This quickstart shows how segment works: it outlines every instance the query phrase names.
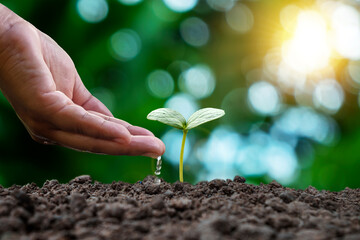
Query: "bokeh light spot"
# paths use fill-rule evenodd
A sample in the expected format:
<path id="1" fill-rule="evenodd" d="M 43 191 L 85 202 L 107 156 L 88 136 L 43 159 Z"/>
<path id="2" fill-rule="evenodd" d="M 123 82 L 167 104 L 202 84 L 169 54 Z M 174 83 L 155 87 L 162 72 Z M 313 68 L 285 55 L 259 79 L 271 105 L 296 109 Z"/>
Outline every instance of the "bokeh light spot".
<path id="1" fill-rule="evenodd" d="M 175 12 L 186 12 L 194 8 L 196 5 L 198 1 L 199 0 L 163 0 L 166 6 L 170 9 Z"/>
<path id="2" fill-rule="evenodd" d="M 149 74 L 149 75 L 147 79 L 147 84 L 149 92 L 154 96 L 160 98 L 165 98 L 170 97 L 174 90 L 174 81 L 172 77 L 167 71 L 161 70 L 156 70 Z"/>
<path id="3" fill-rule="evenodd" d="M 110 41 L 112 53 L 115 59 L 123 61 L 127 61 L 132 59 L 136 57 L 139 53 L 141 49 L 141 40 L 138 34 L 134 31 L 130 29 L 123 29 L 118 31 L 112 35 Z"/>
<path id="4" fill-rule="evenodd" d="M 154 13 L 157 17 L 163 21 L 170 22 L 177 20 L 179 17 L 181 15 L 169 9 L 162 1 L 158 0 L 159 1 L 151 1 L 151 6 Z"/>
<path id="5" fill-rule="evenodd" d="M 192 46 L 197 47 L 203 46 L 204 45 L 208 42 L 210 33 L 209 34 L 209 29 L 207 25 L 204 21 L 199 18 L 195 17 L 191 17 L 186 19 L 181 23 L 180 27 L 180 31 L 181 35 L 185 42 Z"/>
<path id="6" fill-rule="evenodd" d="M 78 0 L 76 6 L 78 13 L 83 20 L 90 23 L 97 23 L 105 19 L 107 16 L 109 8 L 106 0 Z"/>
<path id="7" fill-rule="evenodd" d="M 293 147 L 287 143 L 275 139 L 271 136 L 263 131 L 257 130 L 258 131 L 251 132 L 247 139 L 244 139 L 242 144 L 239 146 L 235 164 L 236 168 L 245 176 L 260 176 L 267 174 L 272 178 L 282 183 L 289 183 L 294 180 L 294 173 L 298 165 L 298 161 Z"/>
<path id="8" fill-rule="evenodd" d="M 267 170 L 266 165 L 262 161 L 261 157 L 262 147 L 261 147 L 257 145 L 246 145 L 246 146 L 239 149 L 237 156 L 236 164 L 235 164 L 240 171 L 240 172 L 246 176 L 260 176 L 265 174 Z"/>
<path id="9" fill-rule="evenodd" d="M 276 128 L 286 134 L 291 135 L 298 137 L 304 137 L 323 144 L 331 144 L 335 139 L 337 133 L 335 123 L 328 118 L 323 115 L 316 112 L 313 109 L 305 107 L 295 107 L 289 109 L 280 116 L 276 121 L 273 128 Z"/>
<path id="10" fill-rule="evenodd" d="M 280 21 L 284 29 L 289 32 L 294 32 L 296 27 L 297 21 L 297 16 L 301 10 L 298 6 L 291 4 L 282 9 L 280 13 Z"/>
<path id="11" fill-rule="evenodd" d="M 215 168 L 214 164 L 221 164 L 219 165 L 229 164 L 233 163 L 236 155 L 237 150 L 241 142 L 240 135 L 233 130 L 227 127 L 221 126 L 213 130 L 207 143 L 205 156 L 204 159 L 204 163 L 208 169 Z"/>
<path id="12" fill-rule="evenodd" d="M 191 64 L 185 61 L 181 60 L 176 60 L 170 64 L 167 69 L 172 75 L 178 77 L 184 72 L 190 68 L 191 68 Z"/>
<path id="13" fill-rule="evenodd" d="M 269 50 L 268 50 L 267 54 L 264 56 L 263 61 L 263 67 L 264 77 L 266 77 L 270 79 L 276 79 L 276 77 L 278 73 L 278 69 L 281 61 L 282 61 L 282 57 L 280 48 L 273 48 Z"/>
<path id="14" fill-rule="evenodd" d="M 358 11 L 354 7 L 347 5 L 343 4 L 339 4 L 332 14 L 332 26 L 334 30 L 335 46 L 336 50 L 344 57 L 354 60 L 360 60 L 360 15 Z"/>
<path id="15" fill-rule="evenodd" d="M 301 91 L 304 89 L 306 83 L 307 77 L 306 79 L 306 74 L 299 72 L 296 71 L 283 61 L 282 61 L 278 67 L 277 78 L 278 84 L 282 90 L 290 94 L 294 94 L 294 90 Z"/>
<path id="16" fill-rule="evenodd" d="M 250 104 L 251 107 L 258 113 L 262 115 L 273 115 L 278 113 L 281 107 L 281 98 L 279 93 L 277 89 L 271 84 L 267 82 L 263 81 L 255 83 L 251 85 L 248 91 L 248 100 Z"/>
<path id="17" fill-rule="evenodd" d="M 350 76 L 352 81 L 359 87 L 360 85 L 360 62 L 358 62 L 352 61 L 348 63 L 347 70 Z"/>
<path id="18" fill-rule="evenodd" d="M 230 11 L 226 12 L 226 20 L 229 26 L 233 29 L 240 33 L 245 33 L 251 30 L 254 24 L 254 17 L 252 12 L 246 5 L 239 3 L 230 10 Z"/>
<path id="19" fill-rule="evenodd" d="M 187 119 L 196 111 L 199 109 L 198 105 L 195 101 L 195 100 L 191 95 L 183 93 L 178 93 L 180 94 L 176 94 L 166 101 L 168 102 L 165 103 L 165 107 L 168 108 L 178 111 L 180 113 Z"/>
<path id="20" fill-rule="evenodd" d="M 266 162 L 268 175 L 283 184 L 287 184 L 292 182 L 295 177 L 295 172 L 298 166 L 297 159 L 296 155 L 292 147 L 287 144 L 283 142 L 272 141 L 265 149 L 262 153 L 262 157 L 264 158 L 263 162 Z"/>
<path id="21" fill-rule="evenodd" d="M 219 126 L 213 130 L 207 142 L 203 147 L 204 154 L 202 159 L 200 159 L 206 169 L 206 179 L 210 180 L 216 178 L 231 178 L 235 176 L 236 172 L 233 166 L 236 159 L 238 149 L 242 142 L 241 136 L 235 131 L 231 128 L 226 126 Z"/>
<path id="22" fill-rule="evenodd" d="M 143 1 L 141 0 L 118 0 L 119 2 L 125 5 L 135 5 Z"/>
<path id="23" fill-rule="evenodd" d="M 213 9 L 218 11 L 222 11 L 225 12 L 230 10 L 234 7 L 235 3 L 235 0 L 207 0 L 208 5 Z"/>
<path id="24" fill-rule="evenodd" d="M 212 94 L 215 88 L 215 78 L 213 73 L 210 68 L 206 65 L 201 65 L 201 64 L 193 67 L 184 72 L 181 76 L 179 82 L 181 90 L 182 89 L 189 93 L 193 96 L 198 99 L 206 98 Z"/>
<path id="25" fill-rule="evenodd" d="M 335 80 L 331 79 L 327 79 L 320 82 L 316 85 L 313 97 L 313 100 L 316 107 L 322 109 L 331 114 L 338 112 L 342 105 L 344 100 L 344 93 L 342 88 L 339 83 Z"/>

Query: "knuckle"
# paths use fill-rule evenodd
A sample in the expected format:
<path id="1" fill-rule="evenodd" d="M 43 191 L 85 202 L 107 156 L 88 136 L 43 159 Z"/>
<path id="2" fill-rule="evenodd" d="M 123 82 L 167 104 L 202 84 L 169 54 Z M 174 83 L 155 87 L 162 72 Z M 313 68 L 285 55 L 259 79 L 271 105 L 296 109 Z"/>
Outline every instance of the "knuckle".
<path id="1" fill-rule="evenodd" d="M 34 38 L 30 36 L 37 36 L 36 29 L 29 23 L 24 21 L 20 21 L 15 23 L 6 30 L 0 37 L 0 57 L 2 61 L 0 61 L 0 68 L 9 68 L 11 69 L 17 66 L 18 62 L 22 60 L 25 52 L 27 52 L 31 45 L 32 38 Z"/>
<path id="2" fill-rule="evenodd" d="M 19 50 L 25 50 L 28 48 L 29 42 L 29 35 L 37 35 L 35 28 L 29 23 L 24 21 L 22 21 L 16 23 L 9 28 L 4 34 L 2 39 L 6 42 L 3 42 L 9 44 L 14 48 L 16 48 Z"/>

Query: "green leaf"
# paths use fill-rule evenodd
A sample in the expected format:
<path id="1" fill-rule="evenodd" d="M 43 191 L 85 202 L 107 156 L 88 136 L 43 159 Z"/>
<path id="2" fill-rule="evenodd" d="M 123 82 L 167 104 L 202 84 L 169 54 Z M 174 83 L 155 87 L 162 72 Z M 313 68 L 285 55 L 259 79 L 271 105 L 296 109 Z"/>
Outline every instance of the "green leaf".
<path id="1" fill-rule="evenodd" d="M 185 128 L 189 130 L 207 122 L 217 119 L 225 115 L 225 114 L 224 110 L 213 108 L 205 108 L 197 111 L 193 114 L 190 117 L 187 122 L 187 127 Z"/>
<path id="2" fill-rule="evenodd" d="M 162 123 L 166 124 L 179 129 L 184 129 L 186 125 L 186 121 L 185 119 L 181 114 L 174 110 L 167 108 L 160 108 L 153 111 L 148 114 L 147 119 L 161 122 Z"/>

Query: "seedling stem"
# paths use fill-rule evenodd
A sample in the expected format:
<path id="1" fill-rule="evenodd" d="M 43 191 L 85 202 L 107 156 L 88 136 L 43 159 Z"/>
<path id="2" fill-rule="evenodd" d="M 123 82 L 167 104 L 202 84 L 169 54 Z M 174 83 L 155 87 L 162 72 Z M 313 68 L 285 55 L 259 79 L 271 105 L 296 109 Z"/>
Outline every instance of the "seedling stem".
<path id="1" fill-rule="evenodd" d="M 183 182 L 183 161 L 184 149 L 185 145 L 186 137 L 188 130 L 186 129 L 183 130 L 183 135 L 181 149 L 180 155 L 179 170 L 179 176 L 180 182 Z"/>

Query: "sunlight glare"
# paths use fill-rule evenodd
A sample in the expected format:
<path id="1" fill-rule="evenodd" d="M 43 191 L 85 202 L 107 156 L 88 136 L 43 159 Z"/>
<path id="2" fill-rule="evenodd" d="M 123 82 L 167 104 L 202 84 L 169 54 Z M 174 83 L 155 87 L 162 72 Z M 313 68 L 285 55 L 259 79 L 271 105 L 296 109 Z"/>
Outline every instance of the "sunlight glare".
<path id="1" fill-rule="evenodd" d="M 296 27 L 297 23 L 297 16 L 301 10 L 298 6 L 291 4 L 282 9 L 280 13 L 280 20 L 281 24 L 285 30 L 289 32 L 293 32 Z"/>
<path id="2" fill-rule="evenodd" d="M 332 23 L 334 38 L 334 44 L 336 49 L 343 57 L 348 58 L 354 60 L 360 60 L 360 15 L 358 11 L 352 6 L 342 4 L 336 8 L 332 16 Z"/>
<path id="3" fill-rule="evenodd" d="M 309 73 L 315 70 L 322 69 L 328 65 L 331 51 L 328 41 L 328 36 L 326 23 L 323 17 L 315 11 L 303 11 L 298 15 L 296 28 L 294 36 L 291 40 L 286 42 L 283 46 L 283 58 L 288 65 L 295 70 L 301 73 Z"/>

